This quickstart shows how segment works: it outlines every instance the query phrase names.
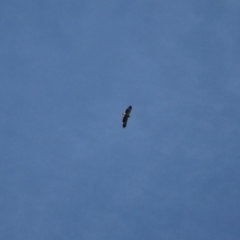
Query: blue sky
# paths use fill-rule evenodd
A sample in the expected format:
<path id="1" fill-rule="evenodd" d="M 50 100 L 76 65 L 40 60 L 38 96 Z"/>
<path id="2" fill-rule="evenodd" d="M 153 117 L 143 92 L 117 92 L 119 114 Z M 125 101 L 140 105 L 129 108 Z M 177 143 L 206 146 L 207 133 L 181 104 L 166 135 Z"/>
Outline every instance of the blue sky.
<path id="1" fill-rule="evenodd" d="M 177 1 L 136 1 L 97 0 L 83 1 L 46 1 L 42 0 L 16 1 L 4 1 L 0 1 L 0 101 L 1 107 L 0 130 L 0 211 L 0 238 L 12 240 L 69 239 L 96 240 L 110 239 L 123 240 L 147 239 L 182 240 L 203 239 L 240 240 L 240 201 L 239 147 L 240 111 L 240 67 L 240 2 L 236 0 L 202 1 L 189 0 Z M 126 129 L 121 127 L 122 113 L 130 104 L 134 107 Z"/>

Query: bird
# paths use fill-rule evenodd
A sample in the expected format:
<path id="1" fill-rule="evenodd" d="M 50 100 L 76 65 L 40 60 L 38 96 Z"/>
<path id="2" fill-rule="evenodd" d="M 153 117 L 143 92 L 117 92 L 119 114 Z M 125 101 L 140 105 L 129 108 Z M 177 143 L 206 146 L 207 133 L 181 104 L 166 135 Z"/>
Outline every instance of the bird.
<path id="1" fill-rule="evenodd" d="M 122 125 L 124 129 L 127 125 L 128 118 L 130 117 L 130 113 L 132 109 L 132 106 L 129 106 L 124 113 L 121 114 L 124 116 L 122 120 Z"/>

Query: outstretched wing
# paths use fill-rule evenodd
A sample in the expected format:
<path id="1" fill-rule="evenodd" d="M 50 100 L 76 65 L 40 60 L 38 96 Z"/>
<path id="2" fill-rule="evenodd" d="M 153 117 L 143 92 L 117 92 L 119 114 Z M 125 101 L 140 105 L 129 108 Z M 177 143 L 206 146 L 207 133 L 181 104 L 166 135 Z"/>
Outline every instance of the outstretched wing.
<path id="1" fill-rule="evenodd" d="M 122 122 L 123 124 L 123 128 L 125 128 L 127 124 L 128 116 L 126 114 L 123 118 Z"/>
<path id="2" fill-rule="evenodd" d="M 131 110 L 132 110 L 132 106 L 129 106 L 126 110 L 124 114 L 123 121 L 122 119 L 123 127 L 124 129 L 127 125 L 127 123 Z"/>
<path id="3" fill-rule="evenodd" d="M 125 114 L 128 115 L 129 115 L 132 109 L 132 106 L 130 106 L 126 109 Z"/>

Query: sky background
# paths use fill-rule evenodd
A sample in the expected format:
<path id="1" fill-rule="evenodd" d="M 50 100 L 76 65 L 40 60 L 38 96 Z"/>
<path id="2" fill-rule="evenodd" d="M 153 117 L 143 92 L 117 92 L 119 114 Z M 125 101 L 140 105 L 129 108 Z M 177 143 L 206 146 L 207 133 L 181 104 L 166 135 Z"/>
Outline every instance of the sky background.
<path id="1" fill-rule="evenodd" d="M 9 240 L 80 240 L 143 240 L 147 239 L 156 240 L 240 240 L 240 147 L 240 80 L 240 0 L 184 0 L 180 1 L 144 0 L 70 0 L 66 1 L 56 0 L 0 0 L 0 202 L 0 239 Z M 133 108 L 127 127 L 122 129 L 122 113 L 131 104 Z"/>

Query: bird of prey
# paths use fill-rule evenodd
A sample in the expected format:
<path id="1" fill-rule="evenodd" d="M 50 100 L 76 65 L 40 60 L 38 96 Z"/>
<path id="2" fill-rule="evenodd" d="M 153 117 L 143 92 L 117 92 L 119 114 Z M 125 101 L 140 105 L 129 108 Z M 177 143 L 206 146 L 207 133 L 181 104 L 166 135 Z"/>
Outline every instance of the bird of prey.
<path id="1" fill-rule="evenodd" d="M 132 109 L 132 106 L 129 106 L 124 113 L 121 114 L 124 116 L 122 120 L 123 126 L 123 128 L 125 128 L 127 124 L 128 118 L 130 117 L 130 113 Z"/>

